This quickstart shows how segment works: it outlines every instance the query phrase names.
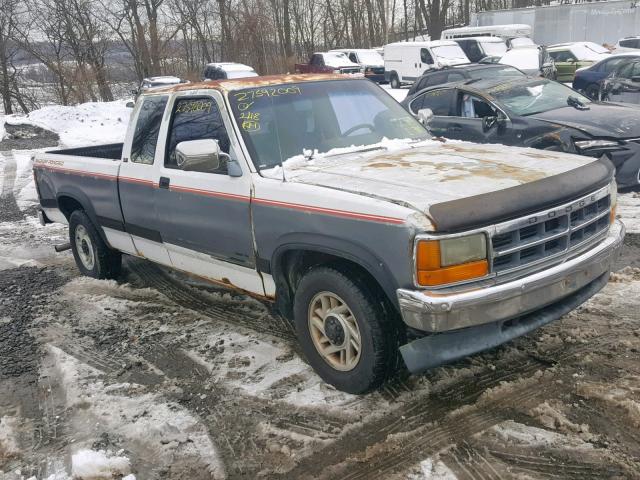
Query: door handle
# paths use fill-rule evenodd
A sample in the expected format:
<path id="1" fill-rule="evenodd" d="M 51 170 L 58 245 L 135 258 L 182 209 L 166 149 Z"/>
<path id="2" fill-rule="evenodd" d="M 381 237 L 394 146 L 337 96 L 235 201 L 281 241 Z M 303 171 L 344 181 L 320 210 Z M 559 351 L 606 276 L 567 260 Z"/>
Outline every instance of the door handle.
<path id="1" fill-rule="evenodd" d="M 449 128 L 450 131 L 457 132 L 461 132 L 462 130 L 462 126 L 460 125 L 451 125 Z"/>
<path id="2" fill-rule="evenodd" d="M 159 182 L 159 188 L 169 189 L 170 182 L 170 178 L 166 177 L 160 177 Z"/>

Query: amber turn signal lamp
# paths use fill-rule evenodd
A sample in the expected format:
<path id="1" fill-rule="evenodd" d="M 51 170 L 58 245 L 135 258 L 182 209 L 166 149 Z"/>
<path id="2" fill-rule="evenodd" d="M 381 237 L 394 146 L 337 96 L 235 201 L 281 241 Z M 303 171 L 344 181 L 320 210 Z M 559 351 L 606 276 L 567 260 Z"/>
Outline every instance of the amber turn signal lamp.
<path id="1" fill-rule="evenodd" d="M 419 285 L 426 286 L 438 286 L 486 276 L 489 271 L 488 261 L 486 259 L 469 262 L 443 267 L 441 267 L 441 259 L 440 242 L 436 240 L 427 240 L 418 242 L 416 254 L 416 278 Z"/>

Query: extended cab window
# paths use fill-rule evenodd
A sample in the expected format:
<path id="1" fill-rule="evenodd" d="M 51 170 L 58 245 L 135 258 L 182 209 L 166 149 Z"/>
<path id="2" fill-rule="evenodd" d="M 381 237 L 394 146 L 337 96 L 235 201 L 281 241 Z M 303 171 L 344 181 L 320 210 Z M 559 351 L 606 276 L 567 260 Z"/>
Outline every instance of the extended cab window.
<path id="1" fill-rule="evenodd" d="M 411 109 L 415 114 L 421 109 L 427 108 L 432 110 L 433 114 L 437 116 L 449 116 L 451 111 L 451 106 L 455 93 L 455 89 L 439 89 L 428 92 L 417 97 L 411 104 Z"/>
<path id="2" fill-rule="evenodd" d="M 156 146 L 163 115 L 167 102 L 167 96 L 152 96 L 143 99 L 138 116 L 131 147 L 130 159 L 132 162 L 146 164 L 150 165 L 154 162 Z"/>
<path id="3" fill-rule="evenodd" d="M 218 140 L 221 150 L 229 154 L 230 142 L 218 106 L 212 97 L 187 97 L 178 99 L 174 105 L 168 137 L 167 154 L 165 158 L 165 166 L 169 168 L 177 168 L 176 155 L 176 147 L 180 142 L 203 139 L 213 139 Z"/>

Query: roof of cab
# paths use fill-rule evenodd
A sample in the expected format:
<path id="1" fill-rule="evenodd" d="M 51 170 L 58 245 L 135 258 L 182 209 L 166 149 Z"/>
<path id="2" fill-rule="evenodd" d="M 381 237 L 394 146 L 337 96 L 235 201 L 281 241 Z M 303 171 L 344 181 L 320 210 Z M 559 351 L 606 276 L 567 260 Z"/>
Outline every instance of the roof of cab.
<path id="1" fill-rule="evenodd" d="M 362 79 L 362 77 L 354 77 L 346 75 L 336 74 L 324 74 L 288 74 L 265 76 L 249 77 L 243 78 L 181 84 L 155 90 L 148 94 L 169 93 L 194 90 L 212 89 L 225 92 L 249 88 L 274 86 L 279 85 L 295 83 L 309 82 L 333 80 L 353 80 Z"/>

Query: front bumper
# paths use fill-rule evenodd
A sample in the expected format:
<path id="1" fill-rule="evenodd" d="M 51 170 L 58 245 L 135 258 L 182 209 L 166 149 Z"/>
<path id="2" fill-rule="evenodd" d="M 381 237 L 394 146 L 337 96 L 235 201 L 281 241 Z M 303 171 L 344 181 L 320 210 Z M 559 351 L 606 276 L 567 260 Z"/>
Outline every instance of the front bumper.
<path id="1" fill-rule="evenodd" d="M 507 283 L 449 294 L 440 292 L 407 290 L 401 289 L 397 291 L 402 317 L 407 325 L 416 329 L 433 333 L 401 347 L 401 352 L 410 371 L 419 371 L 496 346 L 528 332 L 558 318 L 587 300 L 606 284 L 612 265 L 621 251 L 625 230 L 624 225 L 617 220 L 611 227 L 606 237 L 590 250 L 551 268 Z"/>

